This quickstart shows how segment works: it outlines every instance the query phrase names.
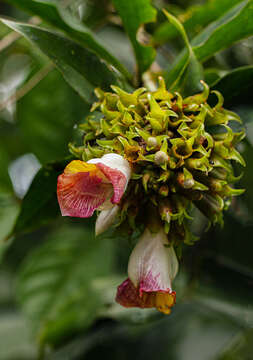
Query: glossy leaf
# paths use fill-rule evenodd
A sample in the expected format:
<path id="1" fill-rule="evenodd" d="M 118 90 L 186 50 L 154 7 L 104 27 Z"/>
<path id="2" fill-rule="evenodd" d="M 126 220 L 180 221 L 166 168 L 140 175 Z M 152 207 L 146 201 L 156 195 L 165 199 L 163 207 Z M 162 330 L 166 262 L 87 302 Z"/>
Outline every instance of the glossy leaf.
<path id="1" fill-rule="evenodd" d="M 129 78 L 131 76 L 128 72 L 120 62 L 101 44 L 99 40 L 93 32 L 70 13 L 62 4 L 57 1 L 51 0 L 44 1 L 24 0 L 21 1 L 17 0 L 8 0 L 9 3 L 19 7 L 24 10 L 34 15 L 39 16 L 45 21 L 51 25 L 67 33 L 69 37 L 70 37 L 78 41 L 87 48 L 93 51 L 100 57 L 112 65 L 125 76 Z"/>
<path id="2" fill-rule="evenodd" d="M 239 95 L 242 97 L 247 94 L 248 89 L 252 87 L 253 83 L 253 66 L 243 66 L 245 67 L 240 67 L 236 69 L 229 72 L 225 75 L 212 84 L 212 88 L 221 92 L 227 101 L 234 99 Z"/>
<path id="3" fill-rule="evenodd" d="M 138 67 L 138 72 L 141 74 L 147 70 L 155 59 L 156 54 L 155 50 L 152 46 L 148 45 L 144 45 L 140 43 L 137 39 L 138 35 L 138 31 L 147 23 L 155 21 L 156 17 L 156 11 L 154 7 L 150 4 L 150 0 L 129 0 L 125 1 L 119 0 L 113 0 L 114 5 L 121 18 L 126 31 L 131 41 L 135 54 Z"/>
<path id="4" fill-rule="evenodd" d="M 222 70 L 221 70 L 218 68 L 206 68 L 204 72 L 205 81 L 210 87 L 214 84 L 219 81 L 219 80 L 222 76 L 226 75 L 226 71 Z"/>
<path id="5" fill-rule="evenodd" d="M 77 44 L 73 41 L 55 32 L 51 31 L 35 26 L 23 23 L 2 19 L 2 22 L 14 30 L 20 33 L 34 43 L 46 55 L 50 58 L 63 75 L 65 79 L 78 93 L 85 101 L 92 103 L 95 99 L 94 88 L 98 86 L 105 89 L 109 89 L 110 85 L 116 83 L 116 77 L 103 62 L 100 61 L 95 54 Z"/>
<path id="6" fill-rule="evenodd" d="M 42 164 L 48 163 L 54 159 L 61 159 L 65 157 L 69 154 L 68 149 L 68 143 L 73 139 L 74 129 L 74 125 L 79 123 L 85 116 L 88 112 L 90 106 L 84 102 L 68 84 L 57 70 L 53 69 L 37 86 L 17 103 L 17 116 L 20 130 L 21 130 L 22 139 L 27 145 L 28 149 L 33 152 Z M 48 89 L 54 89 L 53 102 L 52 99 L 52 93 Z"/>
<path id="7" fill-rule="evenodd" d="M 221 16 L 227 11 L 243 0 L 210 0 L 212 1 L 207 1 L 202 5 L 193 6 L 190 8 L 188 8 L 184 14 L 182 14 L 180 18 L 185 19 L 185 21 L 183 21 L 183 25 L 186 31 L 192 34 L 199 32 L 201 27 L 208 25 L 210 22 L 214 21 Z M 178 34 L 173 26 L 169 22 L 164 22 L 158 27 L 153 36 L 155 44 L 162 44 L 169 41 L 179 35 Z"/>
<path id="8" fill-rule="evenodd" d="M 57 181 L 57 177 L 63 170 L 67 163 L 68 162 L 61 162 L 49 164 L 42 167 L 36 175 L 28 191 L 23 200 L 20 212 L 11 234 L 14 235 L 30 231 L 48 223 L 49 221 L 53 221 L 60 213 L 56 195 Z"/>
<path id="9" fill-rule="evenodd" d="M 230 46 L 237 41 L 250 36 L 253 35 L 253 23 L 251 19 L 253 15 L 253 4 L 251 0 L 247 0 L 241 2 L 226 13 L 219 19 L 212 23 L 203 31 L 199 35 L 193 39 L 192 44 L 195 53 L 198 60 L 202 61 L 206 60 L 217 52 L 221 50 Z"/>
<path id="10" fill-rule="evenodd" d="M 94 227 L 89 228 L 83 224 L 82 226 L 65 226 L 53 233 L 43 245 L 28 256 L 21 270 L 18 282 L 18 296 L 25 312 L 33 323 L 34 334 L 39 340 L 41 344 L 49 343 L 54 344 L 64 337 L 71 335 L 81 329 L 85 329 L 95 318 L 102 307 L 103 299 L 98 296 L 92 283 L 96 278 L 106 276 L 112 270 L 113 254 L 112 242 L 107 239 L 94 239 Z"/>
<path id="11" fill-rule="evenodd" d="M 203 80 L 203 70 L 201 65 L 196 58 L 188 39 L 187 35 L 182 24 L 177 20 L 177 18 L 165 11 L 164 12 L 168 19 L 181 35 L 186 47 L 185 56 L 179 61 L 175 60 L 175 65 L 172 70 L 166 73 L 165 79 L 167 87 L 172 91 L 179 90 L 186 95 L 199 91 L 202 89 L 200 82 L 200 80 Z"/>
<path id="12" fill-rule="evenodd" d="M 234 7 L 218 20 L 212 23 L 196 37 L 195 37 L 191 43 L 192 49 L 197 59 L 202 62 L 206 60 L 219 51 L 230 46 L 235 42 L 252 35 L 253 33 L 253 22 L 250 20 L 253 15 L 253 4 L 251 0 L 246 0 Z M 176 79 L 175 74 L 181 73 L 178 70 L 183 68 L 187 62 L 188 54 L 188 49 L 185 49 L 177 58 L 173 65 L 167 69 L 166 68 L 165 74 L 168 84 L 170 83 L 170 79 L 172 78 Z"/>

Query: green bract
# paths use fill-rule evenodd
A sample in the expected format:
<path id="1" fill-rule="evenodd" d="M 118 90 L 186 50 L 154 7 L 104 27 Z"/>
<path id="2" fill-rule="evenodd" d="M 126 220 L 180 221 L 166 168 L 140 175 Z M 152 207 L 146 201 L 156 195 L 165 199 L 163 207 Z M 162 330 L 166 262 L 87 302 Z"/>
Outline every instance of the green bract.
<path id="1" fill-rule="evenodd" d="M 209 94 L 209 87 L 203 82 L 203 92 L 183 99 L 178 92 L 171 93 L 166 89 L 164 81 L 160 76 L 158 90 L 151 92 L 144 88 L 140 88 L 132 93 L 128 93 L 116 86 L 112 86 L 113 92 L 105 92 L 96 88 L 96 94 L 99 100 L 92 107 L 93 114 L 79 127 L 84 133 L 83 146 L 79 147 L 70 146 L 71 152 L 85 161 L 95 157 L 100 157 L 106 153 L 115 152 L 125 157 L 130 163 L 132 167 L 132 177 L 125 195 L 121 203 L 121 223 L 127 220 L 131 227 L 135 228 L 136 224 L 147 222 L 147 211 L 158 211 L 166 232 L 170 232 L 170 239 L 177 244 L 182 242 L 191 243 L 194 239 L 187 227 L 188 219 L 190 219 L 189 211 L 192 204 L 202 211 L 212 223 L 222 223 L 222 212 L 227 207 L 232 196 L 241 194 L 243 190 L 235 189 L 231 186 L 239 177 L 235 176 L 232 160 L 245 166 L 243 158 L 236 149 L 236 145 L 244 136 L 244 130 L 236 132 L 232 130 L 235 126 L 235 122 L 240 123 L 238 115 L 223 108 L 223 97 L 218 91 L 212 91 L 217 98 L 216 106 L 212 107 L 208 104 Z"/>

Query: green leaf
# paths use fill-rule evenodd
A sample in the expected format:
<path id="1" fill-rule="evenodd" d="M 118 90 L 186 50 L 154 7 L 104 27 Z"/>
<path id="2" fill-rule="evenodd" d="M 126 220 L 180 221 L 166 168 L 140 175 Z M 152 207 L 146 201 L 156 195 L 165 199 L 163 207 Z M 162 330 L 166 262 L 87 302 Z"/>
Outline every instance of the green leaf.
<path id="1" fill-rule="evenodd" d="M 192 49 L 198 61 L 204 61 L 219 51 L 231 45 L 235 42 L 247 37 L 253 34 L 253 22 L 250 20 L 253 16 L 253 3 L 251 0 L 247 0 L 240 3 L 215 22 L 211 24 L 202 32 L 198 36 L 194 38 L 191 44 Z M 167 79 L 167 83 L 169 86 L 172 80 L 177 80 L 177 75 L 180 79 L 180 75 L 187 63 L 189 51 L 188 46 L 177 58 L 173 65 L 165 71 L 165 78 Z"/>
<path id="2" fill-rule="evenodd" d="M 228 47 L 234 43 L 252 35 L 253 33 L 253 23 L 251 20 L 253 16 L 253 4 L 252 0 L 247 0 L 240 3 L 222 16 L 221 18 L 216 21 L 212 23 L 203 31 L 199 35 L 193 39 L 192 44 L 195 53 L 197 58 L 201 61 L 205 61 L 219 51 L 223 49 Z"/>
<path id="3" fill-rule="evenodd" d="M 1 19 L 3 23 L 24 36 L 38 46 L 42 52 L 50 58 L 63 75 L 65 79 L 78 93 L 83 99 L 89 103 L 92 103 L 95 99 L 94 88 L 99 86 L 104 89 L 109 89 L 111 84 L 115 84 L 117 82 L 115 76 L 104 63 L 99 60 L 96 55 L 73 41 L 55 32 L 31 25 L 3 19 Z"/>
<path id="4" fill-rule="evenodd" d="M 225 75 L 216 81 L 212 86 L 213 89 L 217 90 L 222 93 L 226 100 L 227 101 L 234 99 L 239 95 L 242 97 L 244 93 L 246 95 L 247 91 L 253 84 L 253 66 L 243 66 L 229 72 Z"/>
<path id="5" fill-rule="evenodd" d="M 182 14 L 182 18 L 185 18 L 183 25 L 186 31 L 187 32 L 196 33 L 200 31 L 200 27 L 206 26 L 211 22 L 217 19 L 234 6 L 243 0 L 209 0 L 202 5 L 192 6 L 186 10 L 185 14 Z M 178 36 L 176 29 L 168 22 L 164 22 L 158 27 L 153 36 L 154 42 L 156 44 L 162 44 Z"/>
<path id="6" fill-rule="evenodd" d="M 18 281 L 18 297 L 26 313 L 32 322 L 36 337 L 39 338 L 40 343 L 49 343 L 54 344 L 79 330 L 88 327 L 102 309 L 103 299 L 97 292 L 93 284 L 98 277 L 102 278 L 110 273 L 112 268 L 114 251 L 110 240 L 103 238 L 94 238 L 94 227 L 76 226 L 65 226 L 53 233 L 41 247 L 30 254 L 23 264 Z"/>
<path id="7" fill-rule="evenodd" d="M 24 10 L 40 17 L 49 24 L 66 32 L 69 37 L 78 41 L 87 48 L 93 51 L 100 57 L 112 65 L 125 76 L 129 79 L 131 76 L 122 64 L 100 43 L 99 39 L 97 39 L 95 34 L 75 17 L 60 3 L 58 1 L 46 0 L 48 1 L 21 0 L 23 1 L 15 0 L 8 0 L 9 3 L 17 6 Z"/>
<path id="8" fill-rule="evenodd" d="M 135 53 L 138 69 L 139 76 L 148 69 L 154 60 L 156 55 L 156 51 L 152 46 L 148 45 L 142 45 L 137 39 L 138 32 L 142 26 L 147 23 L 156 21 L 156 11 L 154 7 L 150 4 L 150 0 L 129 0 L 125 1 L 119 0 L 113 0 L 114 5 L 121 18 L 126 31 L 130 39 Z"/>
<path id="9" fill-rule="evenodd" d="M 57 183 L 57 178 L 62 172 L 68 161 L 63 161 L 46 165 L 39 170 L 22 202 L 21 209 L 18 217 L 10 236 L 30 231 L 55 220 L 55 219 L 60 213 L 56 195 Z"/>
<path id="10" fill-rule="evenodd" d="M 68 84 L 57 70 L 53 69 L 42 81 L 17 103 L 17 114 L 18 124 L 21 131 L 22 141 L 25 142 L 29 150 L 33 152 L 42 164 L 48 163 L 54 159 L 61 159 L 68 156 L 68 143 L 73 140 L 73 135 L 76 131 L 73 129 L 74 125 L 79 123 L 84 117 L 88 113 L 89 105 L 82 100 Z M 54 95 L 52 100 L 52 93 L 48 89 L 54 89 Z"/>
<path id="11" fill-rule="evenodd" d="M 218 68 L 206 68 L 204 71 L 204 75 L 205 81 L 209 86 L 210 87 L 218 81 L 221 77 L 227 73 L 227 71 L 222 70 Z"/>
<path id="12" fill-rule="evenodd" d="M 181 60 L 177 62 L 171 71 L 165 74 L 165 78 L 166 84 L 170 91 L 179 90 L 185 95 L 191 94 L 198 91 L 202 91 L 202 87 L 199 80 L 203 80 L 203 70 L 194 53 L 190 44 L 186 33 L 183 26 L 177 19 L 177 18 L 165 11 L 164 10 L 165 15 L 172 24 L 178 31 L 182 37 L 186 47 L 185 55 Z"/>

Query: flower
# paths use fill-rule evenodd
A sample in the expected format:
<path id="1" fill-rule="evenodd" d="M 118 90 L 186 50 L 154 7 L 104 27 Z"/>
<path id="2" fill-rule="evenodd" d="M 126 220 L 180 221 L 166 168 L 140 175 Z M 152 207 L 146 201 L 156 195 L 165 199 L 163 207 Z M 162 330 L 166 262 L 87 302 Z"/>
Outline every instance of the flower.
<path id="1" fill-rule="evenodd" d="M 117 205 L 115 205 L 111 208 L 106 210 L 102 210 L 98 216 L 96 221 L 95 230 L 95 234 L 98 235 L 99 235 L 108 229 L 113 223 L 119 211 L 119 206 Z"/>
<path id="2" fill-rule="evenodd" d="M 176 294 L 172 289 L 172 281 L 176 276 L 178 269 L 178 261 L 173 247 L 169 247 L 168 240 L 166 235 L 163 229 L 154 234 L 147 228 L 139 240 L 130 257 L 128 267 L 128 277 L 118 288 L 116 297 L 116 301 L 123 306 L 128 307 L 150 308 L 155 307 L 161 312 L 168 314 L 171 312 L 171 307 L 175 304 Z"/>
<path id="3" fill-rule="evenodd" d="M 62 216 L 68 216 L 86 218 L 92 216 L 96 209 L 102 210 L 112 208 L 114 204 L 119 203 L 125 191 L 131 175 L 131 170 L 128 162 L 120 155 L 112 153 L 105 155 L 101 158 L 90 159 L 87 163 L 80 160 L 74 160 L 69 163 L 62 174 L 58 177 L 57 194 Z"/>

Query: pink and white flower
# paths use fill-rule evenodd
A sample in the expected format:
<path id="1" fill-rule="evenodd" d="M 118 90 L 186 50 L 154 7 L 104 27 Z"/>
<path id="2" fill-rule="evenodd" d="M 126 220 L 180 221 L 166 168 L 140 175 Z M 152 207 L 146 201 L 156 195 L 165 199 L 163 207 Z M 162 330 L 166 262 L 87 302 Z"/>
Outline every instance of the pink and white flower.
<path id="1" fill-rule="evenodd" d="M 128 267 L 128 277 L 118 288 L 116 297 L 116 301 L 125 307 L 156 308 L 167 315 L 171 312 L 171 308 L 174 304 L 176 299 L 176 295 L 172 288 L 172 281 L 176 276 L 178 269 L 178 261 L 173 247 L 169 246 L 167 236 L 163 229 L 153 235 L 147 228 L 139 240 L 130 257 Z"/>
<path id="2" fill-rule="evenodd" d="M 106 210 L 111 209 L 114 205 L 119 203 L 125 191 L 131 175 L 131 170 L 128 161 L 118 154 L 111 153 L 105 155 L 101 158 L 97 158 L 84 162 L 80 160 L 74 160 L 68 164 L 63 173 L 58 177 L 57 192 L 58 200 L 62 215 L 67 216 L 86 218 L 92 216 L 95 210 Z"/>

